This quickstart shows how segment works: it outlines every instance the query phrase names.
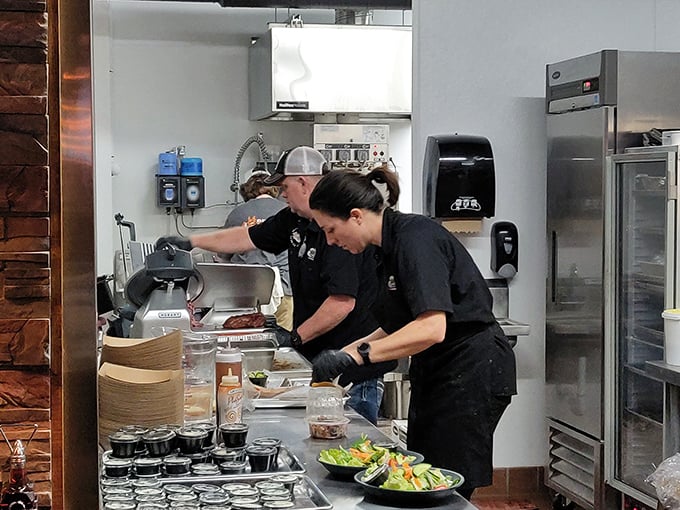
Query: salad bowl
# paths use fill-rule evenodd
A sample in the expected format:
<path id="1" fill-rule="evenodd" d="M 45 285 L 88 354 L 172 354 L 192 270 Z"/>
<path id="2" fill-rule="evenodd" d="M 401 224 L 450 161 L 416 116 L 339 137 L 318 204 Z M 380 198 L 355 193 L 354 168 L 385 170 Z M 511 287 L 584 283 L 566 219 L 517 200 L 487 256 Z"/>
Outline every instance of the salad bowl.
<path id="1" fill-rule="evenodd" d="M 413 487 L 406 489 L 410 483 L 406 480 L 400 481 L 390 480 L 393 487 L 402 486 L 402 488 L 385 488 L 389 481 L 379 486 L 374 485 L 374 481 L 363 481 L 371 478 L 366 469 L 355 474 L 354 480 L 363 487 L 365 493 L 379 502 L 387 505 L 416 507 L 420 507 L 436 505 L 451 497 L 456 493 L 455 489 L 464 483 L 464 477 L 457 472 L 441 468 L 435 468 L 436 478 L 445 477 L 449 480 L 446 487 L 431 489 L 417 489 Z M 415 464 L 412 470 L 416 470 Z M 445 485 L 441 483 L 437 485 Z"/>
<path id="2" fill-rule="evenodd" d="M 385 449 L 389 452 L 390 457 L 387 462 L 399 464 L 406 462 L 413 464 L 421 463 L 424 459 L 422 454 L 391 445 L 382 446 L 374 443 L 362 436 L 362 438 L 354 441 L 350 448 L 339 447 L 322 450 L 317 459 L 331 474 L 339 478 L 352 478 L 359 472 L 364 470 L 376 462 L 385 462 Z"/>

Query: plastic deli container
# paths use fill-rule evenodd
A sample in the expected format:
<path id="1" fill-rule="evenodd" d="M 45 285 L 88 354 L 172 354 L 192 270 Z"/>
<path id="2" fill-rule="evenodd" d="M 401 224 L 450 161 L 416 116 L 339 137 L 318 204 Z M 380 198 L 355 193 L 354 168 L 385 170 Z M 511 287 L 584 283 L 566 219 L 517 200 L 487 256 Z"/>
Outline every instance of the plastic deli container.
<path id="1" fill-rule="evenodd" d="M 306 418 L 309 428 L 310 436 L 314 438 L 323 439 L 337 439 L 345 437 L 347 432 L 347 427 L 350 421 L 349 418 L 342 416 L 339 417 L 335 415 L 327 416 L 309 416 Z"/>
<path id="2" fill-rule="evenodd" d="M 680 309 L 669 309 L 663 311 L 662 316 L 664 320 L 664 340 L 665 362 L 674 365 L 680 365 Z"/>

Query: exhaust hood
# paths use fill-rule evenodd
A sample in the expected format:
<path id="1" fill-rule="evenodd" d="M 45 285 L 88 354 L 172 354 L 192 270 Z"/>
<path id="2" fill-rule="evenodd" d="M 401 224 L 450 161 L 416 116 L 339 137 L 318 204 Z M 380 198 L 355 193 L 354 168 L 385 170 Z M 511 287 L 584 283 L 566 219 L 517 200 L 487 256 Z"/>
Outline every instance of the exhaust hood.
<path id="1" fill-rule="evenodd" d="M 299 27 L 271 24 L 264 35 L 254 40 L 249 50 L 249 120 L 275 119 L 280 120 L 313 120 L 315 114 L 356 114 L 359 119 L 369 120 L 411 117 L 411 87 L 412 65 L 411 26 L 337 25 L 306 25 Z"/>

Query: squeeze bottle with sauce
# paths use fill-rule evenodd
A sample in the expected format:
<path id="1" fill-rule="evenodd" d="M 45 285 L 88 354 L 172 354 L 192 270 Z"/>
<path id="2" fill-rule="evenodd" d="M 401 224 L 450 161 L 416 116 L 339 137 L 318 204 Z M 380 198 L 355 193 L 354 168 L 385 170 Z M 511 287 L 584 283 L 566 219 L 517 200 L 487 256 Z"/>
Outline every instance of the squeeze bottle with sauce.
<path id="1" fill-rule="evenodd" d="M 237 348 L 230 348 L 218 347 L 216 355 L 216 359 L 215 378 L 216 384 L 215 386 L 216 398 L 219 391 L 219 386 L 224 375 L 236 375 L 240 384 L 242 384 L 242 373 L 243 369 L 242 364 L 242 352 Z"/>
<path id="2" fill-rule="evenodd" d="M 240 423 L 242 418 L 242 412 L 243 390 L 237 375 L 233 375 L 230 367 L 227 375 L 222 376 L 218 391 L 218 425 L 229 423 Z"/>

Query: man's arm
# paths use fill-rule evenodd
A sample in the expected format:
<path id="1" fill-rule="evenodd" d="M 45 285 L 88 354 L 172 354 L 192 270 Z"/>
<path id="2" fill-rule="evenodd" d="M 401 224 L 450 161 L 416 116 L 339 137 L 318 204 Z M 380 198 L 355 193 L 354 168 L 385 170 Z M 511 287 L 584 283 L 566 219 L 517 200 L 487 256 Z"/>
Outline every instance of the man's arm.
<path id="1" fill-rule="evenodd" d="M 197 247 L 206 250 L 221 253 L 240 253 L 252 250 L 256 248 L 249 235 L 247 226 L 238 226 L 213 232 L 202 234 L 192 235 L 189 239 L 193 247 Z"/>
<path id="2" fill-rule="evenodd" d="M 301 324 L 296 330 L 304 343 L 305 343 L 333 329 L 345 319 L 354 308 L 356 301 L 354 297 L 346 295 L 332 295 L 327 298 L 324 301 L 314 314 Z"/>

